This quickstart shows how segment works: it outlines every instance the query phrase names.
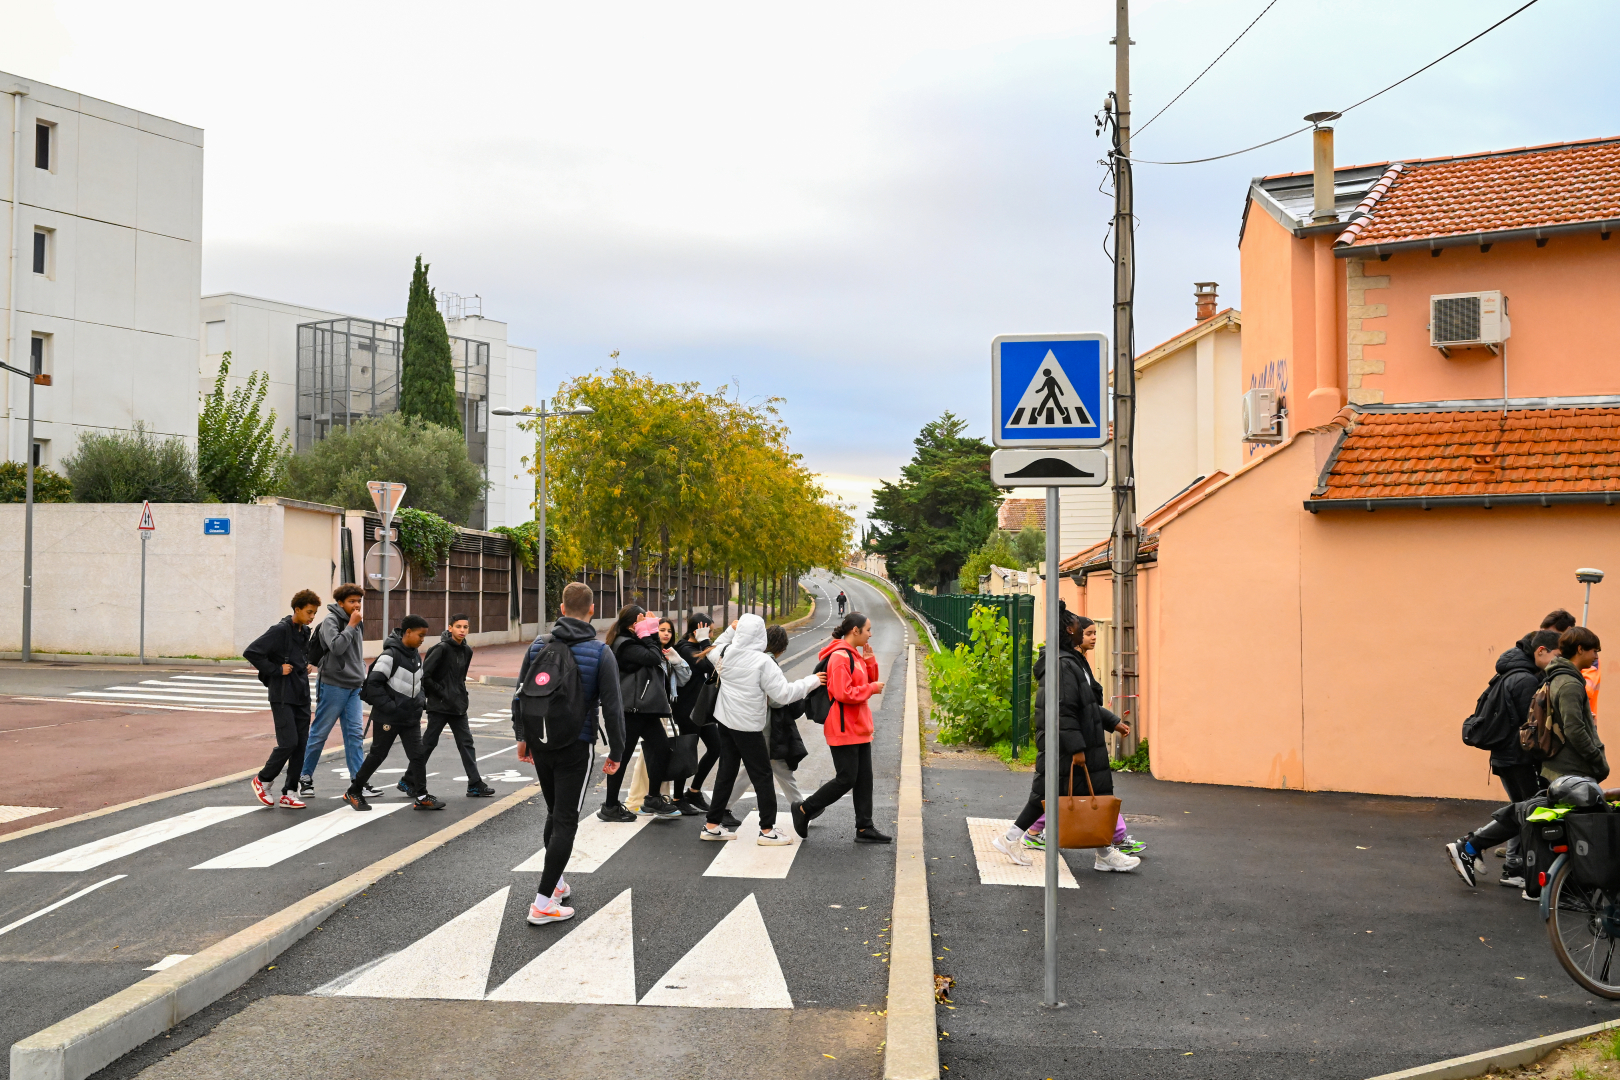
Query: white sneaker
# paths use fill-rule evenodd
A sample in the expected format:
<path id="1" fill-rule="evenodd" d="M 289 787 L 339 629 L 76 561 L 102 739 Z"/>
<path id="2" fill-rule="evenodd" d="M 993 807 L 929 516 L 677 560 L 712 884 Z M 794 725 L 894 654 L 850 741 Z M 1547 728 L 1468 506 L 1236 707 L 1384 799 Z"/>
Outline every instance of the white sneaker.
<path id="1" fill-rule="evenodd" d="M 760 832 L 756 842 L 758 846 L 789 846 L 793 843 L 792 839 L 776 830 Z"/>
<path id="2" fill-rule="evenodd" d="M 1141 858 L 1125 855 L 1116 848 L 1110 846 L 1099 851 L 1094 862 L 1094 870 L 1101 872 L 1125 872 L 1135 869 L 1141 862 Z"/>
<path id="3" fill-rule="evenodd" d="M 552 899 L 543 907 L 537 904 L 531 904 L 527 917 L 527 922 L 532 925 L 541 925 L 568 920 L 573 917 L 575 912 L 573 908 L 560 905 L 556 900 Z"/>
<path id="4" fill-rule="evenodd" d="M 572 891 L 571 887 L 564 878 L 560 877 L 558 883 L 554 890 L 552 896 L 554 900 L 559 901 L 568 899 L 571 895 Z"/>
<path id="5" fill-rule="evenodd" d="M 728 841 L 736 839 L 736 833 L 720 825 L 711 830 L 706 824 L 700 828 L 700 839 L 707 841 Z"/>
<path id="6" fill-rule="evenodd" d="M 1023 851 L 1020 843 L 1007 840 L 1006 835 L 997 835 L 992 841 L 992 846 L 997 850 L 1007 856 L 1013 863 L 1023 866 L 1032 866 L 1032 858 Z"/>

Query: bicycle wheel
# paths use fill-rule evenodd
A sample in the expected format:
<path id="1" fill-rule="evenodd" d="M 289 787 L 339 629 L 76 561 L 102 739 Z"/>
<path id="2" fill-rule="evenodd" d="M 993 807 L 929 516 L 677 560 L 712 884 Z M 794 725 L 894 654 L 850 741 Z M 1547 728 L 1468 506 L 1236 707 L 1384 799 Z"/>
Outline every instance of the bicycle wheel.
<path id="1" fill-rule="evenodd" d="M 1620 897 L 1581 884 L 1573 877 L 1571 865 L 1567 861 L 1550 884 L 1548 931 L 1554 953 L 1563 967 L 1581 987 L 1604 998 L 1620 1000 L 1620 929 Z"/>

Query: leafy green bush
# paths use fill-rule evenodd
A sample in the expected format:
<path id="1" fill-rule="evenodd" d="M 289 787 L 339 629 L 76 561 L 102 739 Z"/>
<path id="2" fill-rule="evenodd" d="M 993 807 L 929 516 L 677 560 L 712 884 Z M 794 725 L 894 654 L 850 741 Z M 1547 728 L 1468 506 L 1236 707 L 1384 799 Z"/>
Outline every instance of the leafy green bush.
<path id="1" fill-rule="evenodd" d="M 482 468 L 468 460 L 463 436 L 458 431 L 395 414 L 360 421 L 347 430 L 339 430 L 289 460 L 281 495 L 353 508 L 367 508 L 373 504 L 365 483 L 370 480 L 388 480 L 408 484 L 402 505 L 432 512 L 454 524 L 466 524 L 487 487 Z"/>
<path id="2" fill-rule="evenodd" d="M 1110 760 L 1110 766 L 1114 771 L 1135 772 L 1150 772 L 1150 762 L 1147 738 L 1141 738 L 1135 751 L 1125 758 Z"/>
<path id="3" fill-rule="evenodd" d="M 446 559 L 459 530 L 452 524 L 435 513 L 412 508 L 398 510 L 392 522 L 398 532 L 400 550 L 423 570 L 428 580 L 436 579 L 438 564 Z"/>
<path id="4" fill-rule="evenodd" d="M 89 432 L 80 437 L 76 452 L 61 464 L 71 483 L 75 502 L 103 503 L 148 501 L 177 503 L 203 501 L 203 493 L 198 482 L 193 455 L 184 440 L 177 438 L 158 440 L 138 421 L 134 431 Z"/>
<path id="5" fill-rule="evenodd" d="M 928 659 L 929 681 L 940 743 L 971 743 L 988 746 L 1011 738 L 1013 677 L 1008 621 L 989 607 L 976 607 L 969 620 L 972 646 L 958 645 L 952 650 L 935 652 Z"/>
<path id="6" fill-rule="evenodd" d="M 261 416 L 261 410 L 269 388 L 267 372 L 251 371 L 245 385 L 227 393 L 226 384 L 230 369 L 231 352 L 223 355 L 212 393 L 205 399 L 198 420 L 198 475 L 204 488 L 225 503 L 250 503 L 275 491 L 281 482 L 290 450 L 286 430 L 276 433 L 277 414 L 273 409 Z"/>
<path id="7" fill-rule="evenodd" d="M 559 561 L 558 554 L 562 549 L 556 528 L 548 521 L 547 530 L 547 569 L 545 585 L 546 611 L 542 616 L 542 621 L 548 621 L 559 613 L 562 591 L 573 577 L 572 569 Z M 538 524 L 533 518 L 518 527 L 499 526 L 489 530 L 507 538 L 518 561 L 525 570 L 534 570 L 538 556 Z"/>
<path id="8" fill-rule="evenodd" d="M 72 484 L 67 478 L 48 468 L 41 466 L 34 469 L 34 502 L 39 503 L 64 503 L 72 501 Z M 0 503 L 22 503 L 26 501 L 26 466 L 23 462 L 7 461 L 0 464 Z"/>

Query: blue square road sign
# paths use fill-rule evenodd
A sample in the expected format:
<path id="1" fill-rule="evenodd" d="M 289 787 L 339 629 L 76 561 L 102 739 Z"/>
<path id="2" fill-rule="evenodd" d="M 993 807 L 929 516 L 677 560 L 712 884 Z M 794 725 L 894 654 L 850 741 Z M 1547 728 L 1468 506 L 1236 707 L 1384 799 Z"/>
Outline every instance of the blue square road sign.
<path id="1" fill-rule="evenodd" d="M 995 338 L 992 344 L 993 444 L 1002 447 L 1098 447 L 1108 443 L 1107 386 L 1107 338 L 1100 334 L 1071 334 L 1067 335 L 1008 335 Z"/>
<path id="2" fill-rule="evenodd" d="M 205 535 L 229 535 L 231 531 L 231 522 L 229 518 L 212 517 L 203 519 L 203 531 Z"/>

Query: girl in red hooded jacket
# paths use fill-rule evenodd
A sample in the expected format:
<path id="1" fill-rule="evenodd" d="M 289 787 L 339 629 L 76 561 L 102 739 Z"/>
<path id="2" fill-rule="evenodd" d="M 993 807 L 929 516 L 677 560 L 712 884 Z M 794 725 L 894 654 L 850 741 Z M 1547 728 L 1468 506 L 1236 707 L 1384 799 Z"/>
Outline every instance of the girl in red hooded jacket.
<path id="1" fill-rule="evenodd" d="M 891 843 L 893 838 L 878 831 L 873 822 L 873 771 L 871 751 L 873 719 L 868 699 L 883 692 L 884 684 L 879 678 L 879 666 L 869 643 L 873 631 L 870 619 L 858 612 L 850 612 L 835 631 L 834 640 L 821 650 L 831 707 L 824 725 L 824 731 L 837 775 L 805 800 L 789 807 L 794 827 L 800 837 L 807 837 L 809 822 L 852 789 L 856 819 L 855 843 Z"/>

